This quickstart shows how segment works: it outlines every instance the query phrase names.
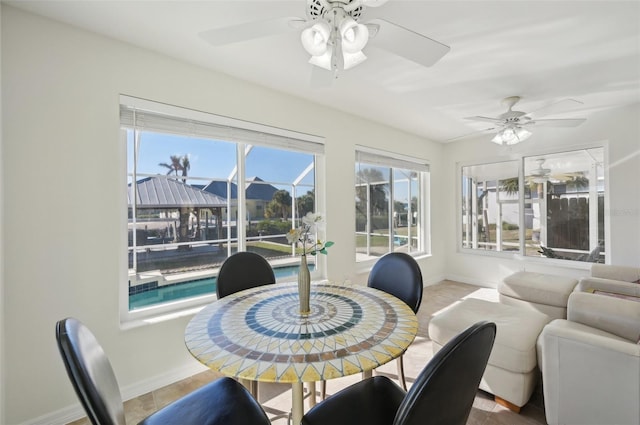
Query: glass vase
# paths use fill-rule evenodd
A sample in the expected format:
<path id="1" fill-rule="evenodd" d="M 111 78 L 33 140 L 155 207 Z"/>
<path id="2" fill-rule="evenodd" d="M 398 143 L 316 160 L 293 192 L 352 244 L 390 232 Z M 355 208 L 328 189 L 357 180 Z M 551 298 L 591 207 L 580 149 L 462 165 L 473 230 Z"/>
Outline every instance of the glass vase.
<path id="1" fill-rule="evenodd" d="M 301 257 L 299 270 L 298 273 L 298 288 L 300 308 L 300 314 L 306 314 L 310 313 L 310 273 L 308 268 L 306 255 L 303 254 Z"/>

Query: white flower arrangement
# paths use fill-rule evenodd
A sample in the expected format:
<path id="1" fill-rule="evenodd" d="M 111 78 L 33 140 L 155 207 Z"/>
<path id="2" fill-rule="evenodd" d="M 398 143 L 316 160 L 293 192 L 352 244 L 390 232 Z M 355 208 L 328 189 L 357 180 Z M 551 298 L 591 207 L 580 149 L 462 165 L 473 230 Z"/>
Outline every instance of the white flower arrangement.
<path id="1" fill-rule="evenodd" d="M 323 217 L 319 214 L 308 212 L 302 219 L 302 224 L 300 227 L 292 229 L 286 234 L 287 241 L 292 244 L 299 242 L 302 242 L 302 255 L 311 254 L 309 255 L 323 254 L 327 255 L 327 248 L 331 247 L 335 242 L 317 240 L 314 242 L 309 242 L 309 235 L 315 233 L 319 224 L 323 223 Z M 311 243 L 311 246 L 307 247 L 307 243 Z"/>

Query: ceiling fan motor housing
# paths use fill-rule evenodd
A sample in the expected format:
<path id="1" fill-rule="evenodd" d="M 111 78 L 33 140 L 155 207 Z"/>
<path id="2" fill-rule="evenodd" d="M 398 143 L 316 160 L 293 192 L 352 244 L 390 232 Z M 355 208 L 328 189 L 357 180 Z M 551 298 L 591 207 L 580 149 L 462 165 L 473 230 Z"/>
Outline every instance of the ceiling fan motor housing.
<path id="1" fill-rule="evenodd" d="M 308 7 L 307 12 L 308 18 L 311 20 L 316 20 L 325 18 L 329 11 L 336 9 L 341 9 L 348 15 L 355 20 L 358 21 L 362 14 L 363 7 L 358 0 L 307 0 Z M 355 2 L 354 6 L 349 6 Z"/>

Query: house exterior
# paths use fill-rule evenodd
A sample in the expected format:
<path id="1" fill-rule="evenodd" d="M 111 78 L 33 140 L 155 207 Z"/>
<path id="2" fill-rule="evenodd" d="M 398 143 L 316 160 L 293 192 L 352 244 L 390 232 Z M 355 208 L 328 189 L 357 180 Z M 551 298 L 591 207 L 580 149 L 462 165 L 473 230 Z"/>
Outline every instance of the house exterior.
<path id="1" fill-rule="evenodd" d="M 274 194 L 278 189 L 270 184 L 266 183 L 258 177 L 251 177 L 247 185 L 245 194 L 246 198 L 247 220 L 253 221 L 265 219 L 264 214 L 267 206 L 272 199 Z M 230 187 L 231 197 L 230 199 L 237 204 L 237 185 L 232 182 L 228 183 L 223 181 L 212 181 L 202 189 L 223 198 L 227 198 L 228 187 Z M 237 207 L 232 207 L 230 217 L 237 217 Z"/>

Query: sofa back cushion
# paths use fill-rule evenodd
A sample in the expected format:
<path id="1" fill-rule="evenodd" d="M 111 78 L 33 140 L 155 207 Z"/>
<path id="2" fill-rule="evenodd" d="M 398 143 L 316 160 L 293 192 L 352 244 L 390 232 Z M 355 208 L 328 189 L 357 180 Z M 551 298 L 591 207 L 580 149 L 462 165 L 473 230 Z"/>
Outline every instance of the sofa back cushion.
<path id="1" fill-rule="evenodd" d="M 600 264 L 593 264 L 591 268 L 591 276 L 593 277 L 623 281 L 627 282 L 640 283 L 640 267 L 619 266 Z"/>
<path id="2" fill-rule="evenodd" d="M 567 310 L 567 317 L 569 321 L 580 323 L 595 328 L 599 329 L 632 341 L 637 342 L 640 338 L 640 303 L 638 302 L 613 297 L 582 292 L 575 292 L 570 295 Z"/>

